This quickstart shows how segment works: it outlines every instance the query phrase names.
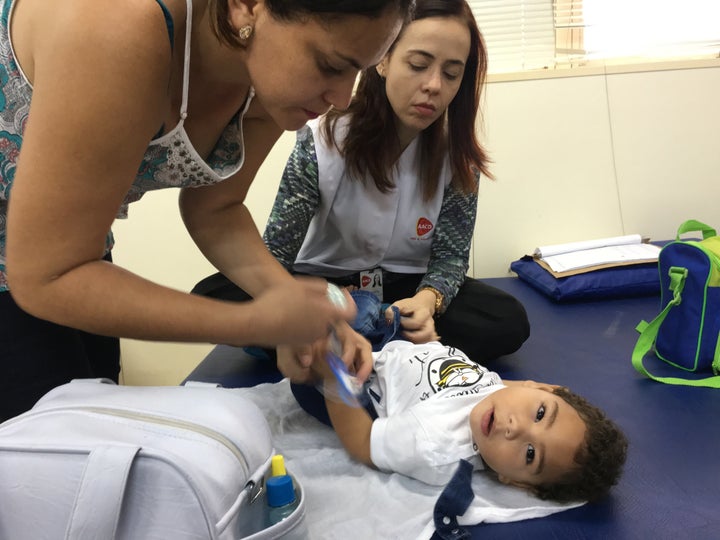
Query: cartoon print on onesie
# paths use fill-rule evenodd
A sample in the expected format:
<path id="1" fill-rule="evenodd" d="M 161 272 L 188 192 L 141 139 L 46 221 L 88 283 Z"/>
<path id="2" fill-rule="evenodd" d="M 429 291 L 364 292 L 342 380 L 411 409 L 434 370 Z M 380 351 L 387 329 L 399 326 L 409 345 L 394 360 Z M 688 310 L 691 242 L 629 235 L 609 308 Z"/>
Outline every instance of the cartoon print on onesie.
<path id="1" fill-rule="evenodd" d="M 454 348 L 448 347 L 449 356 L 442 358 L 437 358 L 430 362 L 427 373 L 429 385 L 436 393 L 446 388 L 455 387 L 455 388 L 472 386 L 478 383 L 483 377 L 483 372 L 476 363 L 470 362 L 465 358 L 454 353 Z"/>
<path id="2" fill-rule="evenodd" d="M 471 361 L 459 349 L 436 342 L 430 342 L 422 346 L 413 345 L 402 341 L 393 341 L 385 347 L 381 353 L 374 353 L 374 370 L 366 384 L 366 389 L 375 406 L 384 409 L 389 406 L 394 408 L 398 402 L 404 403 L 403 408 L 436 397 L 451 397 L 480 392 L 485 387 L 501 384 L 499 377 L 482 366 Z M 387 403 L 386 391 L 392 391 L 395 396 L 392 405 Z M 401 384 L 388 383 L 388 381 L 405 381 Z M 408 355 L 408 346 L 413 349 Z"/>

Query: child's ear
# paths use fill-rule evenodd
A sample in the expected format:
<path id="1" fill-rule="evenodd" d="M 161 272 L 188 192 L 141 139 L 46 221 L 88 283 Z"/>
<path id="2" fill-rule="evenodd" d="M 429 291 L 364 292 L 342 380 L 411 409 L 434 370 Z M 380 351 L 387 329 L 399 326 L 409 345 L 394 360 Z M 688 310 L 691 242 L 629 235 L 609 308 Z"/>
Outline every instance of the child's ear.
<path id="1" fill-rule="evenodd" d="M 532 380 L 527 380 L 523 382 L 523 386 L 527 387 L 541 390 L 553 393 L 555 389 L 562 388 L 562 385 L 557 385 L 546 383 L 537 382 Z"/>
<path id="2" fill-rule="evenodd" d="M 504 484 L 523 489 L 533 492 L 535 487 L 531 484 L 510 479 L 502 475 L 498 475 L 497 477 L 500 482 Z"/>

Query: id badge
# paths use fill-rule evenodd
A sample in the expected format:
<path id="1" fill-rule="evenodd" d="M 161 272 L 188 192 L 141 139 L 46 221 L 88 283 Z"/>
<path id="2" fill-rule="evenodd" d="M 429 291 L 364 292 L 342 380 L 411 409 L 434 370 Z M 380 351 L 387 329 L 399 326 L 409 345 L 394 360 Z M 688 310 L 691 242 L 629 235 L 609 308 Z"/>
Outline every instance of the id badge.
<path id="1" fill-rule="evenodd" d="M 383 276 L 381 268 L 377 268 L 367 271 L 360 271 L 360 289 L 371 292 L 382 302 L 383 300 Z"/>

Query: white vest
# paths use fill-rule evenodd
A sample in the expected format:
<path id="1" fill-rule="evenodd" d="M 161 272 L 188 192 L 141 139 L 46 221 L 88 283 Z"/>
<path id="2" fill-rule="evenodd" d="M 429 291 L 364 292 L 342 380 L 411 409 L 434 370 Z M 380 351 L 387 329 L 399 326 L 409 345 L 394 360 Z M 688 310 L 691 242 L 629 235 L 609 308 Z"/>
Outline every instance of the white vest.
<path id="1" fill-rule="evenodd" d="M 318 119 L 308 123 L 313 133 L 318 165 L 318 178 L 320 198 L 318 209 L 309 226 L 307 234 L 295 262 L 294 269 L 299 272 L 335 277 L 377 267 L 393 272 L 404 273 L 426 273 L 431 247 L 445 189 L 451 179 L 447 160 L 445 161 L 437 191 L 430 201 L 423 201 L 419 171 L 419 137 L 415 138 L 401 155 L 391 175 L 396 188 L 384 194 L 379 191 L 371 179 L 364 182 L 350 179 L 344 161 L 334 146 L 328 146 L 320 132 Z M 337 140 L 343 140 L 346 132 L 346 122 L 343 118 L 336 126 Z"/>

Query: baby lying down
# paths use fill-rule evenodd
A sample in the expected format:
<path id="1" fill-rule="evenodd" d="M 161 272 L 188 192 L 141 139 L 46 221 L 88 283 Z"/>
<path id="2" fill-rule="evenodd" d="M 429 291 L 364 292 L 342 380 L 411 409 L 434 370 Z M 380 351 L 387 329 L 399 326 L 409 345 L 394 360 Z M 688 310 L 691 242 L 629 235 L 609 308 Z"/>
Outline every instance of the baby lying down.
<path id="1" fill-rule="evenodd" d="M 434 342 L 419 344 L 397 340 L 388 342 L 379 352 L 373 353 L 374 370 L 365 386 L 367 407 L 353 407 L 331 397 L 336 395 L 335 378 L 325 361 L 316 361 L 313 368 L 321 379 L 330 421 L 344 447 L 351 456 L 361 462 L 384 471 L 397 472 L 434 485 L 446 485 L 461 459 L 469 461 L 475 470 L 489 471 L 501 482 L 526 489 L 540 498 L 563 502 L 596 500 L 604 496 L 619 478 L 626 457 L 627 441 L 620 429 L 599 409 L 565 388 L 531 381 L 507 381 L 468 359 L 462 351 Z"/>

